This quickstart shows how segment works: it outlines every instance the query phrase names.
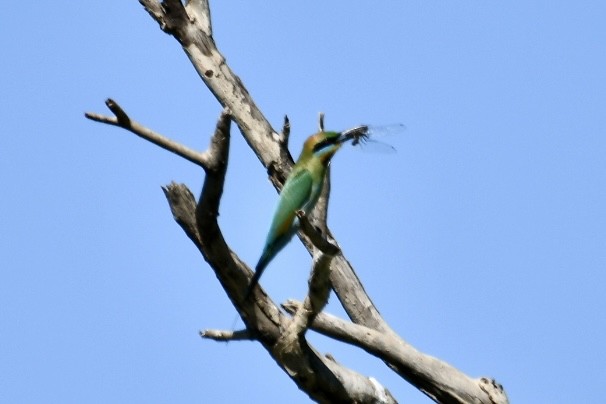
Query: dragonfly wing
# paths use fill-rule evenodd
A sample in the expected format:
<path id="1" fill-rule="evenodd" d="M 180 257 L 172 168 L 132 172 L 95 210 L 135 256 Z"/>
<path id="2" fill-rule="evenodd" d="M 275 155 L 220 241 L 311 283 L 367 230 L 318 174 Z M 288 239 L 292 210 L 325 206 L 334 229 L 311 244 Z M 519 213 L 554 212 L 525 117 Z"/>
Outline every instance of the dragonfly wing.
<path id="1" fill-rule="evenodd" d="M 363 150 L 368 151 L 384 153 L 396 153 L 396 148 L 389 144 L 377 139 L 401 133 L 406 129 L 404 124 L 395 124 L 378 126 L 366 125 L 361 125 L 348 131 L 353 140 L 351 145 L 355 146 L 359 145 Z"/>

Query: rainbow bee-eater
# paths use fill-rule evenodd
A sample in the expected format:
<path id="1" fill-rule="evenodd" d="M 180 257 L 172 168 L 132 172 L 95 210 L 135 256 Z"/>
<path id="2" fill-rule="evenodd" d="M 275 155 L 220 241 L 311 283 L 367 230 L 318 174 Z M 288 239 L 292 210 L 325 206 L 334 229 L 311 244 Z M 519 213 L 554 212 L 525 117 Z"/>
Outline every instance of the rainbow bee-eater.
<path id="1" fill-rule="evenodd" d="M 279 200 L 266 240 L 265 245 L 246 293 L 246 298 L 248 298 L 268 264 L 291 239 L 298 229 L 299 223 L 297 212 L 301 211 L 306 215 L 312 211 L 318 200 L 323 186 L 328 166 L 332 157 L 346 141 L 358 138 L 362 135 L 355 134 L 351 131 L 341 132 L 327 132 L 321 131 L 308 138 L 305 142 L 301 153 L 296 163 L 289 174 L 281 192 Z"/>

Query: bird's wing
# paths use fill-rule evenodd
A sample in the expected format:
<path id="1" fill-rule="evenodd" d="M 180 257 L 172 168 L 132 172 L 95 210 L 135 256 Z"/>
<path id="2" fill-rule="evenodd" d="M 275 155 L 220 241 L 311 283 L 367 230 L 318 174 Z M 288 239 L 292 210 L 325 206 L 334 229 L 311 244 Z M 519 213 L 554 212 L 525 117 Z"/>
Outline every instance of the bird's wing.
<path id="1" fill-rule="evenodd" d="M 277 236 L 284 234 L 289 231 L 296 215 L 296 211 L 302 209 L 311 196 L 313 181 L 311 173 L 306 169 L 301 169 L 288 178 L 280 194 L 280 198 L 272 224 L 270 232 Z"/>

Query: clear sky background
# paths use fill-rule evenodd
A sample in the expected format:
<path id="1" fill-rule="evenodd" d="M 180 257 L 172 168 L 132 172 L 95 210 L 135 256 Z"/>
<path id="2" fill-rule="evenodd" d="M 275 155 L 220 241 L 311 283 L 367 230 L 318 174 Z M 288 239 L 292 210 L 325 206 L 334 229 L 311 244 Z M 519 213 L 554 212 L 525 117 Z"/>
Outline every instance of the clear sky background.
<path id="1" fill-rule="evenodd" d="M 360 123 L 383 124 L 403 122 L 408 131 L 387 140 L 398 149 L 397 154 L 365 153 L 347 146 L 334 159 L 329 225 L 380 311 L 401 336 L 420 350 L 443 359 L 473 377 L 491 376 L 503 384 L 513 403 L 594 403 L 605 374 L 606 198 L 606 3 L 602 1 L 473 1 L 414 0 L 397 2 L 287 2 L 213 1 L 215 41 L 276 129 L 286 113 L 292 120 L 291 152 L 296 156 L 305 137 L 317 128 L 317 112 L 325 111 L 327 128 L 342 130 Z M 235 312 L 210 269 L 173 219 L 160 187 L 173 181 L 185 182 L 197 195 L 204 173 L 193 165 L 122 130 L 85 120 L 84 111 L 105 112 L 104 99 L 114 97 L 135 120 L 191 147 L 205 149 L 221 108 L 196 74 L 176 40 L 164 34 L 135 0 L 108 2 L 2 2 L 0 81 L 0 184 L 0 403 L 41 403 L 309 402 L 259 345 L 250 341 L 225 344 L 199 339 L 198 329 L 231 327 Z M 261 166 L 235 129 L 220 222 L 230 246 L 251 266 L 258 259 L 277 197 Z M 321 352 L 331 352 L 338 361 L 385 384 L 402 403 L 427 403 L 428 399 L 367 353 L 313 334 L 309 337 Z M 311 260 L 297 239 L 268 268 L 260 282 L 276 301 L 303 297 Z M 327 311 L 342 314 L 334 295 Z"/>

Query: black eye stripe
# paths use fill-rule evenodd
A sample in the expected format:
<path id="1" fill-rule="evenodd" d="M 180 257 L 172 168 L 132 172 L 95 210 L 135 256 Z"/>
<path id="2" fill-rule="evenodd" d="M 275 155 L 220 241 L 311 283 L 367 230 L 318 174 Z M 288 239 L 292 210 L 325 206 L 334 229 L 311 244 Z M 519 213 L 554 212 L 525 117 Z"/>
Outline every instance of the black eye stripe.
<path id="1" fill-rule="evenodd" d="M 316 152 L 328 146 L 333 145 L 335 144 L 338 137 L 332 137 L 323 140 L 315 145 L 314 144 L 313 151 L 314 152 Z"/>
<path id="2" fill-rule="evenodd" d="M 328 145 L 328 144 L 327 140 L 324 140 L 314 145 L 313 150 L 315 152 L 322 149 L 323 148 Z"/>

